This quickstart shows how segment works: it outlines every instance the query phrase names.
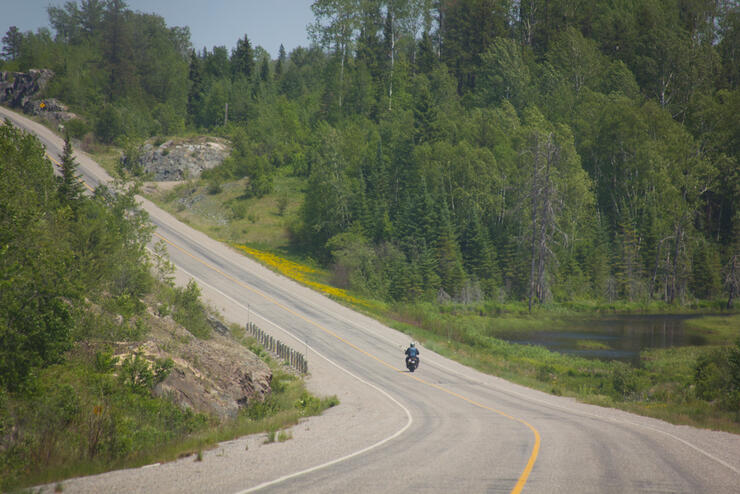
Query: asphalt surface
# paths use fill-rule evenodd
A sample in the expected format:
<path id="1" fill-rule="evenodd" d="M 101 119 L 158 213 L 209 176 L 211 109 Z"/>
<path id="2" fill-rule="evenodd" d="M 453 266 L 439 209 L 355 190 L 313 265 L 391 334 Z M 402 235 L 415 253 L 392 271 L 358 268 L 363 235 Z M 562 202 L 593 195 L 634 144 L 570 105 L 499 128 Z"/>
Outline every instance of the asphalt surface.
<path id="1" fill-rule="evenodd" d="M 616 410 L 581 404 L 570 399 L 543 394 L 478 372 L 421 348 L 421 365 L 413 375 L 404 369 L 403 351 L 409 338 L 272 272 L 227 247 L 182 224 L 144 199 L 140 200 L 157 227 L 156 238 L 166 241 L 180 284 L 194 277 L 201 287 L 205 298 L 230 321 L 243 324 L 250 320 L 308 357 L 310 377 L 306 383 L 314 393 L 339 396 L 340 405 L 291 429 L 292 439 L 282 443 L 264 444 L 264 434 L 241 438 L 205 452 L 202 463 L 191 457 L 169 463 L 64 481 L 64 492 L 340 492 L 563 492 L 660 492 L 715 493 L 740 492 L 740 436 L 670 424 Z M 1 107 L 0 115 L 41 136 L 52 157 L 61 154 L 62 141 L 46 129 Z M 110 178 L 84 153 L 76 154 L 84 179 L 93 186 Z"/>

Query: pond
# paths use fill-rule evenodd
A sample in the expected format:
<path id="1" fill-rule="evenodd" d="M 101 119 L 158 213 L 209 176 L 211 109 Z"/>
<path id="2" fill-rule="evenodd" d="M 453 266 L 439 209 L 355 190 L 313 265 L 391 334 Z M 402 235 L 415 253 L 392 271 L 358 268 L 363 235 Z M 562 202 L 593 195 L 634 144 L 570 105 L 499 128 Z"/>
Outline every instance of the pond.
<path id="1" fill-rule="evenodd" d="M 606 360 L 619 360 L 629 362 L 634 365 L 638 364 L 640 351 L 649 348 L 664 348 L 689 345 L 698 346 L 707 344 L 707 339 L 702 335 L 684 328 L 684 322 L 697 315 L 620 315 L 588 320 L 580 319 L 567 323 L 567 329 L 541 330 L 521 330 L 514 332 L 498 332 L 495 337 L 514 343 L 521 344 L 541 345 L 552 351 L 584 357 Z"/>

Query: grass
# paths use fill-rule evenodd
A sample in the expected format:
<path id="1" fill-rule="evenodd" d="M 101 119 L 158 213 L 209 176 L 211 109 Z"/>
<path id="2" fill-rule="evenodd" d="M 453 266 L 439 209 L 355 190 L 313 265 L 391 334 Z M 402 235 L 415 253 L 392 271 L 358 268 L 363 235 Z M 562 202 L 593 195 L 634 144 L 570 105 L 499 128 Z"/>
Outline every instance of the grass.
<path id="1" fill-rule="evenodd" d="M 202 180 L 192 180 L 181 184 L 170 190 L 163 189 L 149 192 L 147 196 L 161 207 L 188 224 L 214 238 L 230 243 L 269 247 L 274 250 L 287 252 L 290 241 L 288 226 L 297 216 L 298 210 L 303 200 L 303 180 L 289 175 L 286 170 L 279 169 L 274 178 L 274 187 L 272 192 L 261 198 L 248 198 L 244 196 L 247 179 L 235 180 L 221 184 L 217 189 Z"/>
<path id="2" fill-rule="evenodd" d="M 723 345 L 730 344 L 737 340 L 740 336 L 740 314 L 729 314 L 725 315 L 708 315 L 687 320 L 684 325 L 686 331 L 705 337 L 712 344 Z"/>

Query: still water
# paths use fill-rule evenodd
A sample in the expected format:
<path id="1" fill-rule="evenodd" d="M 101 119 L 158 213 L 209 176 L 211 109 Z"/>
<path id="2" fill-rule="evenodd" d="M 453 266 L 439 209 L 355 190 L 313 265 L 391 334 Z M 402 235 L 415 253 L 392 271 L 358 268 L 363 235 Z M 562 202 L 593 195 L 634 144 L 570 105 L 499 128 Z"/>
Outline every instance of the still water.
<path id="1" fill-rule="evenodd" d="M 622 360 L 635 364 L 639 363 L 639 354 L 642 349 L 707 344 L 706 338 L 699 334 L 684 329 L 684 321 L 697 316 L 685 315 L 623 315 L 590 320 L 579 320 L 568 323 L 567 330 L 505 332 L 496 334 L 497 337 L 514 343 L 540 345 L 557 352 L 605 360 Z"/>

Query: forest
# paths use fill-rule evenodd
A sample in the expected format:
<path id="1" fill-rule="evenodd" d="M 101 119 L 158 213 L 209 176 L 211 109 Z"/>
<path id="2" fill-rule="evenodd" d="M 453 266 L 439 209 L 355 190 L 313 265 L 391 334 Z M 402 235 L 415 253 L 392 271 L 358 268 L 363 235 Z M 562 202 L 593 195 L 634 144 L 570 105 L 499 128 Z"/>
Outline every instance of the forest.
<path id="1" fill-rule="evenodd" d="M 734 0 L 321 0 L 312 2 L 311 45 L 273 56 L 244 35 L 233 48 L 193 49 L 188 27 L 169 27 L 159 15 L 131 11 L 123 0 L 82 0 L 47 9 L 51 28 L 23 33 L 12 27 L 3 37 L 1 71 L 51 68 L 56 75 L 47 91 L 84 117 L 67 125 L 72 137 L 116 145 L 132 154 L 146 137 L 197 132 L 229 137 L 234 147 L 230 158 L 202 178 L 214 185 L 248 176 L 245 196 L 261 197 L 271 192 L 276 172 L 286 172 L 305 181 L 305 198 L 298 218 L 289 226 L 294 249 L 332 268 L 336 282 L 361 294 L 388 301 L 524 301 L 531 307 L 551 301 L 659 301 L 680 306 L 698 300 L 721 300 L 730 307 L 740 291 L 740 59 L 740 4 Z"/>

